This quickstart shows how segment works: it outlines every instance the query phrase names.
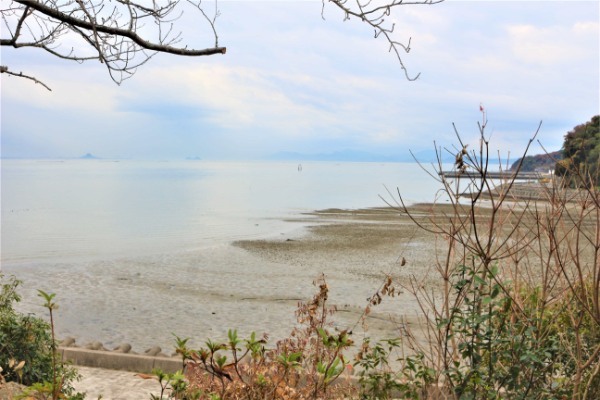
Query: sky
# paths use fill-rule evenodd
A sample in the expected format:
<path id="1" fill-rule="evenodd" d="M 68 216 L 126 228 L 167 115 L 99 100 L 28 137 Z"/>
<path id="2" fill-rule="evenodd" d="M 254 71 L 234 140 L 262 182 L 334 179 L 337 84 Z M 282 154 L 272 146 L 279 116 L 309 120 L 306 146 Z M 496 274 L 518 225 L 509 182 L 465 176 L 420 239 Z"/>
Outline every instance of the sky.
<path id="1" fill-rule="evenodd" d="M 447 1 L 434 5 L 406 5 L 395 8 L 388 19 L 395 24 L 394 37 L 403 43 L 411 38 L 411 53 L 401 56 L 410 76 L 420 75 L 416 81 L 408 81 L 384 39 L 374 37 L 372 30 L 357 20 L 344 21 L 343 15 L 331 5 L 317 1 L 219 1 L 220 15 L 216 22 L 220 45 L 228 47 L 225 55 L 191 58 L 159 54 L 118 87 L 111 79 L 102 64 L 92 61 L 81 64 L 59 59 L 36 49 L 1 48 L 1 64 L 34 76 L 53 88 L 50 92 L 30 81 L 1 74 L 1 154 L 3 158 L 73 158 L 88 153 L 104 158 L 149 159 L 183 159 L 187 157 L 232 160 L 264 159 L 287 151 L 307 155 L 365 151 L 375 159 L 388 157 L 409 158 L 409 149 L 416 153 L 433 150 L 434 144 L 449 148 L 457 143 L 454 125 L 464 141 L 478 145 L 481 104 L 487 113 L 486 133 L 492 152 L 513 158 L 520 155 L 542 121 L 537 138 L 548 152 L 560 149 L 565 133 L 600 112 L 599 1 Z M 200 17 L 188 10 L 178 25 L 187 44 L 202 48 L 213 44 Z M 535 141 L 530 153 L 545 151 Z"/>

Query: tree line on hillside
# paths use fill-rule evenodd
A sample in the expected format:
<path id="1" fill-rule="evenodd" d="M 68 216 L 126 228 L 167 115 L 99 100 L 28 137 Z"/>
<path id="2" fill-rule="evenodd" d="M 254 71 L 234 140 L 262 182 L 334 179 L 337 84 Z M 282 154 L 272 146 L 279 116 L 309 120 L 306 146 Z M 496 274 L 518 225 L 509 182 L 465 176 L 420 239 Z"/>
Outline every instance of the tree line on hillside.
<path id="1" fill-rule="evenodd" d="M 580 175 L 579 178 L 589 175 L 593 177 L 597 185 L 600 181 L 599 172 L 600 172 L 598 164 L 600 159 L 600 133 L 599 126 L 600 116 L 596 114 L 590 121 L 576 126 L 565 135 L 562 149 L 558 151 L 539 155 L 527 156 L 522 160 L 521 171 L 526 172 L 554 170 L 558 176 L 568 176 L 577 179 L 574 175 Z M 521 159 L 519 159 L 511 165 L 511 170 L 516 170 L 521 162 Z"/>
<path id="2" fill-rule="evenodd" d="M 562 159 L 562 151 L 560 150 L 558 151 L 541 154 L 525 156 L 524 158 L 520 158 L 511 165 L 511 171 L 516 171 L 520 164 L 522 165 L 520 171 L 527 172 L 547 172 L 555 169 L 556 162 Z"/>
<path id="3" fill-rule="evenodd" d="M 573 185 L 577 185 L 577 182 L 585 181 L 585 177 L 589 175 L 594 180 L 596 187 L 600 182 L 599 170 L 600 142 L 600 133 L 599 126 L 600 116 L 596 115 L 589 121 L 584 124 L 579 125 L 565 135 L 562 151 L 563 155 L 563 159 L 557 163 L 555 173 L 561 176 L 571 176 Z"/>

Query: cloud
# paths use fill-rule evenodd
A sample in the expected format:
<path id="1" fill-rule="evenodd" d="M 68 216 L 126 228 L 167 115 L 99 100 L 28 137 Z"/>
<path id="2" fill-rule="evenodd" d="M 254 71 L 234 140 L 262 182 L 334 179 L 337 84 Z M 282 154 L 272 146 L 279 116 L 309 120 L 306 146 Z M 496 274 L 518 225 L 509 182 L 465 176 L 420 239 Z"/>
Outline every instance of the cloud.
<path id="1" fill-rule="evenodd" d="M 531 65 L 548 66 L 554 66 L 569 63 L 582 57 L 588 50 L 583 48 L 577 44 L 573 37 L 574 29 L 569 29 L 563 26 L 549 27 L 545 27 L 541 28 L 530 25 L 514 25 L 507 28 L 510 38 L 512 46 L 512 50 L 517 60 Z M 588 23 L 578 23 L 574 26 L 581 25 L 587 26 Z M 583 29 L 578 29 L 580 33 Z"/>
<path id="2" fill-rule="evenodd" d="M 396 23 L 395 37 L 402 42 L 412 36 L 412 51 L 402 57 L 411 75 L 422 72 L 420 80 L 408 82 L 383 39 L 374 39 L 370 28 L 358 21 L 343 22 L 343 16 L 334 8 L 326 5 L 324 22 L 321 18 L 321 2 L 251 2 L 220 2 L 221 15 L 217 23 L 221 43 L 229 48 L 226 55 L 192 59 L 158 55 L 121 86 L 115 86 L 100 63 L 76 64 L 21 50 L 3 49 L 3 63 L 18 63 L 25 72 L 36 71 L 53 89 L 52 94 L 29 82 L 2 77 L 2 128 L 3 154 L 40 154 L 45 146 L 48 155 L 79 155 L 85 152 L 160 158 L 210 154 L 225 158 L 259 156 L 278 151 L 333 152 L 347 148 L 390 154 L 430 148 L 433 141 L 453 142 L 452 121 L 467 135 L 476 139 L 480 101 L 486 106 L 497 139 L 503 148 L 523 146 L 540 119 L 545 120 L 544 130 L 558 146 L 566 130 L 585 121 L 598 110 L 598 4 L 576 2 L 447 2 L 434 6 L 398 6 L 389 20 Z M 186 35 L 200 30 L 184 28 Z"/>
<path id="3" fill-rule="evenodd" d="M 85 112 L 96 114 L 110 113 L 116 110 L 116 103 L 115 99 L 118 92 L 118 87 L 107 85 L 102 79 L 98 79 L 98 75 L 104 76 L 105 70 L 97 65 L 86 64 L 82 65 L 77 64 L 78 69 L 75 79 L 71 64 L 67 67 L 55 63 L 38 70 L 32 66 L 24 70 L 24 73 L 34 75 L 51 87 L 52 91 L 47 90 L 24 79 L 13 77 L 6 79 L 2 88 L 2 95 L 4 99 L 11 99 L 4 104 L 18 103 L 30 109 L 61 112 L 66 111 L 73 113 Z"/>
<path id="4" fill-rule="evenodd" d="M 597 35 L 599 31 L 600 23 L 593 21 L 582 21 L 580 22 L 576 22 L 573 27 L 573 32 L 577 35 L 584 35 L 585 37 L 589 37 L 589 35 Z"/>
<path id="5" fill-rule="evenodd" d="M 326 112 L 311 104 L 311 98 L 302 98 L 302 94 L 286 92 L 282 86 L 287 83 L 292 84 L 303 77 L 292 74 L 275 76 L 269 73 L 250 68 L 221 65 L 209 66 L 204 65 L 193 69 L 182 67 L 166 68 L 152 68 L 148 78 L 157 83 L 150 88 L 139 87 L 121 100 L 129 111 L 136 111 L 134 104 L 159 101 L 159 97 L 173 107 L 177 105 L 190 109 L 196 109 L 201 119 L 222 129 L 240 130 L 261 128 L 275 129 L 286 125 L 288 134 L 293 134 L 306 128 L 313 123 L 326 123 L 330 117 Z"/>

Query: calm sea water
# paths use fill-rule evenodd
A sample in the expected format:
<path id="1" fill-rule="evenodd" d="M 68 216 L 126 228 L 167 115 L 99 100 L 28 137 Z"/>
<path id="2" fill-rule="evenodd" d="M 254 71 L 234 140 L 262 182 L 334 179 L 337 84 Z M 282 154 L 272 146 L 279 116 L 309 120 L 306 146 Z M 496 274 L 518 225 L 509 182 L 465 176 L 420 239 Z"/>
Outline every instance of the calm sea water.
<path id="1" fill-rule="evenodd" d="M 386 205 L 377 195 L 388 196 L 385 187 L 395 190 L 398 186 L 406 198 L 412 201 L 431 201 L 436 187 L 428 177 L 413 164 L 343 163 L 304 163 L 299 173 L 297 163 L 223 163 L 195 161 L 171 162 L 109 161 L 95 160 L 41 161 L 2 160 L 2 208 L 2 264 L 63 262 L 186 250 L 225 241 L 266 236 L 289 228 L 281 219 L 303 212 L 332 207 L 343 208 L 373 207 Z"/>
<path id="2" fill-rule="evenodd" d="M 21 310 L 43 314 L 35 289 L 56 292 L 61 306 L 58 322 L 60 336 L 76 336 L 79 343 L 97 339 L 109 345 L 128 342 L 144 346 L 169 343 L 175 324 L 181 336 L 207 336 L 231 326 L 232 322 L 248 325 L 248 329 L 272 328 L 286 318 L 293 321 L 289 303 L 274 305 L 270 300 L 278 298 L 301 298 L 310 293 L 310 277 L 297 276 L 305 285 L 296 284 L 294 273 L 278 271 L 283 267 L 254 259 L 228 244 L 233 240 L 276 237 L 298 231 L 303 225 L 284 221 L 304 212 L 332 207 L 345 209 L 385 206 L 379 195 L 389 197 L 385 187 L 395 191 L 397 186 L 409 202 L 433 201 L 438 186 L 414 164 L 392 163 L 303 163 L 300 172 L 297 163 L 253 162 L 246 163 L 193 161 L 162 162 L 148 161 L 68 160 L 63 161 L 1 160 L 1 263 L 4 274 L 13 274 L 23 280 Z M 195 317 L 182 323 L 182 315 Z"/>

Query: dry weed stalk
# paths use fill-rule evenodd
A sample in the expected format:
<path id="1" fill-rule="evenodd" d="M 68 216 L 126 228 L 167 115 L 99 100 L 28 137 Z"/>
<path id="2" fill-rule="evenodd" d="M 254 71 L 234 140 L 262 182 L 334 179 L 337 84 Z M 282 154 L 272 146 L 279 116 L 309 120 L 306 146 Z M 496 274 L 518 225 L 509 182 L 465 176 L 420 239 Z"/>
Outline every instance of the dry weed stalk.
<path id="1" fill-rule="evenodd" d="M 278 342 L 273 350 L 265 349 L 266 337 L 257 340 L 253 333 L 250 339 L 243 341 L 238 339 L 235 331 L 229 331 L 229 343 L 216 343 L 208 341 L 205 348 L 197 350 L 182 349 L 181 354 L 185 354 L 184 359 L 190 390 L 200 393 L 201 399 L 210 398 L 216 394 L 222 399 L 282 399 L 289 400 L 312 399 L 337 399 L 350 398 L 356 391 L 355 386 L 347 380 L 339 378 L 347 371 L 348 362 L 343 353 L 352 344 L 347 331 L 334 332 L 328 320 L 328 316 L 335 312 L 335 308 L 328 305 L 328 287 L 322 275 L 315 283 L 319 291 L 308 303 L 300 302 L 296 313 L 299 324 L 292 332 L 289 337 Z M 242 350 L 242 341 L 245 345 Z"/>
<path id="2" fill-rule="evenodd" d="M 584 399 L 600 398 L 600 199 L 594 178 L 581 169 L 571 171 L 583 185 L 577 190 L 568 189 L 564 178 L 556 177 L 548 184 L 539 186 L 540 200 L 521 200 L 513 198 L 517 174 L 498 183 L 489 178 L 490 164 L 489 144 L 485 134 L 486 117 L 479 126 L 480 138 L 478 150 L 470 150 L 457 133 L 460 148 L 456 148 L 455 173 L 465 178 L 454 180 L 442 173 L 442 155 L 440 149 L 433 177 L 439 180 L 450 205 L 432 205 L 430 218 L 426 222 L 413 216 L 399 193 L 399 206 L 419 227 L 436 235 L 445 244 L 438 250 L 436 263 L 431 269 L 440 277 L 440 285 L 433 290 L 414 277 L 401 286 L 418 301 L 424 320 L 423 334 L 409 329 L 402 339 L 402 366 L 395 376 L 437 389 L 439 395 L 448 398 L 561 398 Z M 427 377 L 415 375 L 415 354 Z M 426 393 L 407 390 L 403 392 L 412 398 L 421 398 Z M 424 334 L 429 339 L 425 342 L 414 339 Z M 526 147 L 534 141 L 537 131 Z"/>
<path id="3" fill-rule="evenodd" d="M 198 389 L 199 398 L 240 399 L 328 399 L 349 398 L 374 399 L 408 398 L 415 399 L 598 399 L 600 395 L 600 196 L 595 184 L 599 179 L 578 166 L 565 177 L 554 177 L 547 183 L 537 185 L 538 199 L 515 198 L 519 166 L 512 176 L 500 161 L 499 168 L 506 178 L 495 180 L 490 177 L 490 156 L 485 119 L 479 126 L 479 147 L 471 151 L 458 134 L 454 171 L 463 181 L 444 175 L 441 149 L 431 176 L 439 180 L 449 205 L 433 204 L 427 218 L 411 214 L 400 193 L 397 208 L 408 215 L 418 227 L 435 235 L 439 244 L 435 262 L 421 279 L 413 276 L 405 282 L 394 282 L 390 273 L 370 298 L 357 325 L 386 297 L 395 297 L 400 288 L 413 296 L 422 311 L 421 326 L 401 324 L 399 337 L 373 343 L 365 338 L 356 357 L 359 388 L 340 378 L 349 364 L 343 353 L 352 344 L 348 331 L 334 332 L 327 318 L 336 310 L 327 305 L 328 289 L 323 277 L 314 284 L 320 289 L 311 302 L 299 304 L 297 315 L 300 326 L 271 350 L 265 350 L 263 339 L 249 338 L 243 351 L 235 331 L 229 333 L 229 343 L 218 344 L 208 341 L 207 348 L 196 351 L 181 350 L 191 387 Z M 431 286 L 431 274 L 437 275 L 439 284 Z M 537 130 L 527 145 L 526 153 L 537 134 Z M 578 182 L 579 188 L 570 189 L 571 182 Z M 232 355 L 228 358 L 221 354 L 226 351 Z"/>

